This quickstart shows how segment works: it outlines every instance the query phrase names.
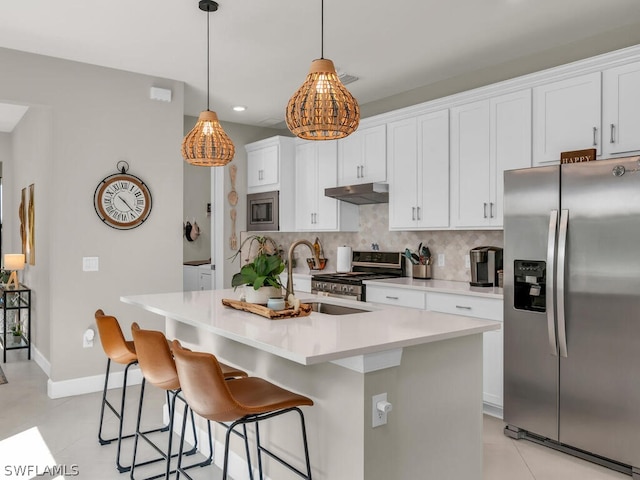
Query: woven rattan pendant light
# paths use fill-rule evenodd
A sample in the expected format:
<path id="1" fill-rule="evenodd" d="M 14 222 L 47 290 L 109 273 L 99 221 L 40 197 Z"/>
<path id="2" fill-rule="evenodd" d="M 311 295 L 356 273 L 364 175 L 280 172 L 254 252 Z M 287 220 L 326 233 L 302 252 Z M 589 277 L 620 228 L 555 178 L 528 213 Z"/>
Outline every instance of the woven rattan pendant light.
<path id="1" fill-rule="evenodd" d="M 343 138 L 351 134 L 359 127 L 360 113 L 358 102 L 344 86 L 338 77 L 336 70 L 332 61 L 323 57 L 324 24 L 324 0 L 321 0 L 321 58 L 313 61 L 306 79 L 302 86 L 295 93 L 288 102 L 285 118 L 289 130 L 298 137 L 309 140 L 327 140 Z"/>
<path id="2" fill-rule="evenodd" d="M 218 120 L 217 114 L 209 109 L 210 67 L 209 63 L 210 59 L 209 51 L 210 47 L 210 12 L 218 10 L 218 3 L 212 0 L 199 0 L 199 8 L 207 13 L 207 110 L 201 112 L 195 126 L 184 138 L 182 144 L 182 156 L 188 163 L 198 166 L 223 166 L 232 161 L 235 153 L 235 148 L 231 140 L 224 131 Z"/>

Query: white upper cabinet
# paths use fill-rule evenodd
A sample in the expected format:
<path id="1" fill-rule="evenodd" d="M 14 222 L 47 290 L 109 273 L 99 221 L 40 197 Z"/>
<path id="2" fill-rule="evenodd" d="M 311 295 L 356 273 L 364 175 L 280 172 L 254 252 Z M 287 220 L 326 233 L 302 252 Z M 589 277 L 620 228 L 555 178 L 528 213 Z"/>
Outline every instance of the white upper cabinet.
<path id="1" fill-rule="evenodd" d="M 335 187 L 337 174 L 337 148 L 336 141 L 308 141 L 295 146 L 295 231 L 357 231 L 359 215 L 357 206 L 326 197 L 324 193 L 325 188 Z"/>
<path id="2" fill-rule="evenodd" d="M 292 171 L 295 153 L 295 139 L 288 137 L 277 136 L 245 145 L 247 153 L 247 193 L 256 193 L 274 190 L 280 190 L 281 184 L 288 174 Z"/>
<path id="3" fill-rule="evenodd" d="M 451 113 L 451 225 L 457 228 L 501 228 L 503 223 L 502 215 L 503 175 L 505 170 L 530 167 L 532 142 L 531 131 L 531 90 L 527 89 L 522 91 L 495 97 L 452 108 Z"/>
<path id="4" fill-rule="evenodd" d="M 489 100 L 482 100 L 457 107 L 451 108 L 451 198 L 452 202 L 451 221 L 453 227 L 483 227 L 490 226 L 492 222 L 492 206 L 490 147 L 490 109 Z"/>
<path id="5" fill-rule="evenodd" d="M 338 140 L 338 186 L 344 186 L 367 183 L 386 182 L 387 178 L 386 145 L 386 125 L 373 126 L 375 127 L 360 128 L 346 138 Z"/>
<path id="6" fill-rule="evenodd" d="M 603 73 L 603 157 L 640 151 L 640 61 L 630 64 L 606 70 Z"/>
<path id="7" fill-rule="evenodd" d="M 602 154 L 601 107 L 601 72 L 595 72 L 535 87 L 533 91 L 533 132 L 534 136 L 533 153 L 533 165 L 559 164 L 561 152 L 568 151 L 596 148 L 598 156 Z"/>
<path id="8" fill-rule="evenodd" d="M 447 228 L 449 224 L 449 110 L 439 111 L 389 123 L 387 127 L 389 180 L 389 230 L 414 230 Z"/>
<path id="9" fill-rule="evenodd" d="M 492 226 L 503 226 L 503 217 L 504 171 L 532 167 L 532 93 L 530 88 L 522 91 L 495 97 L 490 100 L 490 130 L 491 188 L 492 196 L 490 202 L 495 203 L 491 219 Z"/>

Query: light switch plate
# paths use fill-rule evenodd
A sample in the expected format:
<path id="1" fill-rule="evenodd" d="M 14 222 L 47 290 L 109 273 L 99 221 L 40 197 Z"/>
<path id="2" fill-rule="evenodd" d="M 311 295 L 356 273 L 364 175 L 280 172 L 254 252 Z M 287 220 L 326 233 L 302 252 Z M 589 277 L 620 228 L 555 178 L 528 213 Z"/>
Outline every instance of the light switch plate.
<path id="1" fill-rule="evenodd" d="M 99 271 L 99 257 L 83 257 L 83 271 Z"/>
<path id="2" fill-rule="evenodd" d="M 438 267 L 442 267 L 445 266 L 445 254 L 441 253 L 437 255 L 437 265 Z"/>
<path id="3" fill-rule="evenodd" d="M 465 268 L 470 268 L 470 256 L 471 255 L 467 254 L 465 256 Z"/>

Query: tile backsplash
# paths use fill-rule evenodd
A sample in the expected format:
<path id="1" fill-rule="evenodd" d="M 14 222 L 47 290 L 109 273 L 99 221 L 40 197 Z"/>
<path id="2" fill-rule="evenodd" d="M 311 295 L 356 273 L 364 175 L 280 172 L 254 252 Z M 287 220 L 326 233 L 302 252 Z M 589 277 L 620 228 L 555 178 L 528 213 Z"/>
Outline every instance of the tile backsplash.
<path id="1" fill-rule="evenodd" d="M 341 233 L 321 232 L 316 234 L 312 232 L 277 233 L 268 233 L 282 248 L 286 254 L 291 243 L 304 237 L 312 242 L 318 237 L 327 261 L 326 271 L 335 271 L 337 256 L 337 248 L 344 245 L 350 246 L 355 250 L 372 250 L 372 244 L 377 244 L 380 251 L 403 251 L 407 248 L 416 251 L 420 242 L 429 246 L 433 259 L 432 275 L 434 279 L 469 281 L 470 277 L 469 269 L 465 267 L 465 257 L 471 248 L 479 246 L 493 246 L 504 247 L 503 230 L 453 231 L 388 231 L 388 209 L 375 205 L 360 205 L 360 232 Z M 309 273 L 305 259 L 311 256 L 311 252 L 303 245 L 296 248 L 295 254 L 296 262 L 295 273 Z M 445 264 L 441 268 L 437 264 L 438 254 L 445 254 Z M 241 236 L 241 241 L 248 234 L 244 231 Z"/>

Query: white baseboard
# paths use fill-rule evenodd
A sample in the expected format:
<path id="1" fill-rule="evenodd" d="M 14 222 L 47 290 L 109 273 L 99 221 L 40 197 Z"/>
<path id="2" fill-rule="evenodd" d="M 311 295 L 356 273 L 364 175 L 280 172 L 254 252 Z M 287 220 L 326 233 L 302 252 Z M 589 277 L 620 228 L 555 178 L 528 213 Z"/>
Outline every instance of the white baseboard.
<path id="1" fill-rule="evenodd" d="M 485 402 L 483 404 L 483 413 L 501 419 L 503 419 L 503 408 L 500 406 L 498 406 Z"/>
<path id="2" fill-rule="evenodd" d="M 41 369 L 48 377 L 50 377 L 51 365 L 47 358 L 39 351 L 35 345 L 32 345 L 32 354 L 33 360 Z"/>
<path id="3" fill-rule="evenodd" d="M 103 391 L 105 379 L 105 374 L 97 375 L 66 380 L 55 382 L 49 379 L 47 383 L 47 393 L 49 397 L 53 399 L 96 392 Z M 123 385 L 124 371 L 110 372 L 108 388 L 119 388 Z M 142 380 L 142 374 L 137 365 L 130 367 L 127 381 L 128 385 L 140 384 Z"/>
<path id="4" fill-rule="evenodd" d="M 49 378 L 47 382 L 47 395 L 53 399 L 102 391 L 104 387 L 105 374 L 90 376 L 55 382 L 50 379 L 51 373 L 51 365 L 47 358 L 38 350 L 37 346 L 32 344 L 32 356 L 33 360 Z M 130 366 L 127 382 L 130 385 L 140 384 L 142 380 L 142 375 L 138 365 Z M 124 371 L 118 371 L 112 373 L 111 371 L 108 388 L 121 388 L 124 377 Z"/>

